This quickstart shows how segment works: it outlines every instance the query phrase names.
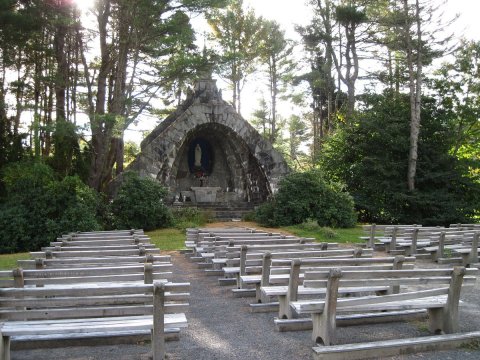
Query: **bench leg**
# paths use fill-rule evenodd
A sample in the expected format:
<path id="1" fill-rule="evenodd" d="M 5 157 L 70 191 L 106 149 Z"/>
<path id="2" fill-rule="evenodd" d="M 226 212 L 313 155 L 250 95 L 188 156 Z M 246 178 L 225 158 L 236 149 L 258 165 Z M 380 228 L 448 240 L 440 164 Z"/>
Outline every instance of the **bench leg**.
<path id="1" fill-rule="evenodd" d="M 152 340 L 151 338 L 153 360 L 165 360 L 165 350 L 164 313 L 165 315 L 164 306 L 165 292 L 163 283 L 154 283 L 153 306 L 153 328 L 151 334 Z"/>
<path id="2" fill-rule="evenodd" d="M 257 304 L 258 303 L 264 303 L 267 301 L 264 301 L 263 296 L 261 291 L 261 287 L 260 284 L 255 284 L 255 291 L 256 295 L 255 295 Z"/>
<path id="3" fill-rule="evenodd" d="M 313 328 L 312 333 L 312 339 L 314 343 L 323 345 L 327 346 L 332 345 L 336 343 L 336 323 L 335 319 L 330 322 L 325 313 L 318 314 L 313 312 L 312 317 Z"/>
<path id="4" fill-rule="evenodd" d="M 290 319 L 291 317 L 291 310 L 289 310 L 290 307 L 289 302 L 286 295 L 280 295 L 279 297 L 278 295 L 279 307 L 279 311 L 278 318 L 281 319 Z"/>
<path id="5" fill-rule="evenodd" d="M 430 332 L 436 334 L 443 334 L 444 332 L 444 309 L 442 308 L 430 308 L 432 309 L 428 309 L 428 313 L 429 329 Z"/>
<path id="6" fill-rule="evenodd" d="M 0 344 L 0 360 L 10 360 L 10 337 L 6 336 L 2 336 L 2 338 Z"/>
<path id="7" fill-rule="evenodd" d="M 241 280 L 240 275 L 238 272 L 235 276 L 236 278 L 236 283 L 237 289 L 241 289 L 242 288 L 242 284 Z"/>
<path id="8" fill-rule="evenodd" d="M 341 270 L 335 268 L 330 270 L 330 272 L 327 284 L 327 288 L 324 308 L 322 313 L 312 313 L 312 322 L 313 324 L 312 339 L 315 343 L 319 343 L 325 345 L 331 345 L 336 343 L 336 314 L 339 282 L 341 277 L 342 277 Z"/>

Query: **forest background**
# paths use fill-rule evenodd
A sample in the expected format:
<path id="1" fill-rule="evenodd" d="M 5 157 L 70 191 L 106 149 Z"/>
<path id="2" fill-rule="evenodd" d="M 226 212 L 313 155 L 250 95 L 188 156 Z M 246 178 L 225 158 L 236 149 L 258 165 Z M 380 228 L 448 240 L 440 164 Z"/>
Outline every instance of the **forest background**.
<path id="1" fill-rule="evenodd" d="M 299 41 L 288 39 L 280 23 L 261 17 L 240 0 L 97 0 L 86 13 L 73 0 L 0 0 L 0 238 L 7 249 L 23 248 L 33 241 L 31 235 L 43 231 L 49 233 L 117 225 L 106 191 L 110 182 L 121 173 L 139 150 L 138 144 L 124 140 L 126 131 L 141 120 L 157 124 L 174 110 L 197 77 L 213 68 L 214 76 L 229 88 L 228 100 L 242 114 L 249 82 L 264 83 L 263 91 L 258 91 L 257 106 L 248 119 L 283 154 L 294 171 L 304 172 L 314 168 L 329 185 L 352 196 L 359 220 L 392 223 L 444 224 L 474 221 L 479 217 L 480 43 L 467 38 L 459 40 L 448 33 L 454 16 L 445 15 L 446 2 L 427 0 L 310 0 L 305 3 L 312 17 L 295 27 Z M 286 104 L 290 111 L 279 111 L 280 103 Z M 196 26 L 204 18 L 208 26 Z M 40 230 L 37 222 L 47 222 Z"/>

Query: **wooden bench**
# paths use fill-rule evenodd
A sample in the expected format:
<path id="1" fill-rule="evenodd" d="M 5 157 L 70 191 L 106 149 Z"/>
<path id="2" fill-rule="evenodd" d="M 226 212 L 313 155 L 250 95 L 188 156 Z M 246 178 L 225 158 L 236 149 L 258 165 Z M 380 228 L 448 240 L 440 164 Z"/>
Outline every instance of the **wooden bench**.
<path id="1" fill-rule="evenodd" d="M 295 300 L 292 296 L 287 294 L 289 288 L 300 285 L 303 280 L 303 273 L 306 271 L 312 271 L 312 268 L 341 267 L 354 267 L 359 270 L 368 267 L 371 269 L 382 270 L 396 268 L 413 268 L 415 261 L 415 257 L 406 257 L 402 256 L 392 257 L 361 257 L 362 252 L 358 252 L 356 256 L 351 258 L 299 258 L 297 263 L 292 263 L 292 259 L 272 259 L 271 253 L 263 254 L 261 274 L 257 275 L 245 275 L 241 276 L 241 281 L 245 286 L 254 285 L 256 290 L 256 301 L 259 303 L 265 303 L 272 296 L 279 296 L 278 292 L 268 296 L 265 294 L 270 291 L 281 291 L 280 295 L 285 295 L 289 300 Z M 259 309 L 262 307 L 251 303 L 252 311 L 255 307 Z M 298 275 L 298 280 L 292 278 L 291 274 Z M 296 266 L 301 268 L 296 272 Z"/>
<path id="2" fill-rule="evenodd" d="M 141 248 L 158 250 L 155 245 L 151 244 L 135 244 L 131 245 L 101 245 L 95 246 L 97 245 L 79 246 L 52 246 L 42 247 L 40 251 L 95 251 L 100 252 L 112 250 L 137 250 Z"/>
<path id="3" fill-rule="evenodd" d="M 213 263 L 213 273 L 221 275 L 223 270 L 224 275 L 233 275 L 240 271 L 240 275 L 246 274 L 241 268 L 245 267 L 249 273 L 259 273 L 261 267 L 262 255 L 267 252 L 272 252 L 273 257 L 286 256 L 282 254 L 288 254 L 288 256 L 293 258 L 319 256 L 317 257 L 334 256 L 350 256 L 354 250 L 342 249 L 336 249 L 334 245 L 332 250 L 328 250 L 328 243 L 312 243 L 300 244 L 299 243 L 290 245 L 252 246 L 243 245 L 239 248 L 227 248 L 224 254 L 205 254 L 205 256 L 215 255 L 206 261 Z"/>
<path id="4" fill-rule="evenodd" d="M 212 228 L 210 229 L 198 229 L 194 230 L 190 229 L 187 233 L 185 244 L 186 248 L 191 248 L 206 237 L 225 236 L 234 237 L 252 235 L 268 236 L 269 233 L 263 231 L 259 231 L 254 229 L 244 228 L 233 228 L 229 229 L 225 228 Z"/>
<path id="5" fill-rule="evenodd" d="M 362 229 L 365 235 L 360 237 L 362 239 L 367 241 L 367 248 L 374 248 L 375 244 L 375 241 L 381 238 L 391 237 L 393 232 L 395 231 L 395 235 L 399 235 L 403 234 L 406 229 L 414 229 L 422 226 L 417 224 L 409 225 L 380 225 L 375 223 L 368 225 L 363 225 Z"/>
<path id="6" fill-rule="evenodd" d="M 441 259 L 445 258 L 445 252 L 447 249 L 452 250 L 463 248 L 468 245 L 470 248 L 474 237 L 474 233 L 470 232 L 463 233 L 459 235 L 448 236 L 449 234 L 445 232 L 441 232 L 438 236 L 437 240 L 430 246 L 423 248 L 424 251 L 430 254 L 432 260 L 437 262 Z"/>
<path id="7" fill-rule="evenodd" d="M 225 251 L 225 247 L 238 247 L 242 245 L 279 244 L 287 244 L 298 243 L 303 240 L 300 238 L 292 236 L 287 237 L 285 236 L 269 236 L 267 237 L 255 238 L 227 239 L 223 239 L 218 237 L 200 241 L 192 247 L 194 256 L 199 257 L 201 253 L 208 252 Z"/>
<path id="8" fill-rule="evenodd" d="M 157 248 L 149 248 L 139 247 L 138 249 L 120 250 L 104 250 L 100 252 L 92 250 L 88 251 L 87 250 L 77 251 L 49 251 L 51 250 L 44 251 L 30 252 L 31 258 L 45 258 L 50 259 L 55 258 L 92 257 L 97 257 L 101 256 L 105 257 L 114 256 L 144 256 L 150 254 L 155 255 L 159 255 L 160 250 Z"/>
<path id="9" fill-rule="evenodd" d="M 94 240 L 122 238 L 127 238 L 138 237 L 143 239 L 149 237 L 143 233 L 143 230 L 139 231 L 132 230 L 130 231 L 124 231 L 102 232 L 76 233 L 71 233 L 65 234 L 57 238 L 58 241 L 67 240 L 73 241 L 80 240 Z"/>
<path id="10" fill-rule="evenodd" d="M 272 285 L 261 287 L 260 290 L 265 298 L 278 297 L 278 319 L 292 319 L 296 317 L 290 304 L 294 301 L 298 301 L 299 296 L 325 295 L 326 291 L 326 287 L 313 287 L 301 286 L 305 272 L 328 272 L 332 267 L 332 261 L 329 265 L 328 261 L 308 262 L 302 263 L 301 259 L 297 259 L 292 261 L 287 277 L 283 273 L 281 278 L 277 277 L 275 283 L 282 285 Z M 379 258 L 363 258 L 361 262 L 357 262 L 350 261 L 355 259 L 344 259 L 342 262 L 337 259 L 335 267 L 341 270 L 348 271 L 371 271 L 398 270 L 403 268 L 406 261 L 405 268 L 413 269 L 415 258 L 406 258 L 402 256 L 395 257 Z M 380 285 L 380 286 L 366 284 L 350 287 L 345 286 L 339 289 L 339 293 L 344 294 L 367 293 L 394 293 L 399 291 L 397 286 Z M 283 332 L 286 328 L 289 322 L 282 322 Z M 294 328 L 298 329 L 300 323 L 296 322 Z M 311 323 L 307 322 L 303 326 L 311 327 Z M 277 331 L 280 322 L 276 321 Z M 253 309 L 258 305 L 252 304 Z"/>
<path id="11" fill-rule="evenodd" d="M 223 241 L 248 240 L 252 240 L 274 238 L 284 238 L 287 236 L 277 233 L 262 233 L 259 232 L 255 233 L 246 233 L 224 234 L 218 234 L 214 233 L 202 234 L 196 239 L 192 241 L 192 240 L 187 239 L 184 245 L 188 248 L 192 248 L 199 245 L 200 243 L 218 241 Z"/>
<path id="12" fill-rule="evenodd" d="M 349 360 L 372 359 L 384 358 L 394 356 L 401 356 L 402 358 L 406 355 L 421 352 L 449 350 L 457 348 L 466 348 L 470 344 L 476 344 L 480 339 L 480 331 L 473 331 L 473 332 L 449 334 L 398 339 L 374 341 L 363 343 L 357 343 L 328 346 L 319 346 L 313 347 L 313 360 Z"/>
<path id="13" fill-rule="evenodd" d="M 90 246 L 95 245 L 95 246 L 118 245 L 131 245 L 146 244 L 150 244 L 150 237 L 140 238 L 135 236 L 135 237 L 118 238 L 100 239 L 89 239 L 73 240 L 63 239 L 59 241 L 50 242 L 50 246 L 79 246 L 77 247 L 86 246 Z"/>
<path id="14" fill-rule="evenodd" d="M 20 337 L 24 342 L 26 338 L 32 341 L 39 339 L 44 340 L 52 339 L 59 341 L 77 337 L 111 337 L 126 334 L 140 330 L 151 332 L 153 359 L 165 359 L 165 347 L 164 343 L 165 329 L 178 329 L 187 325 L 187 321 L 184 312 L 188 305 L 185 301 L 189 296 L 189 283 L 176 284 L 161 282 L 151 284 L 129 284 L 101 286 L 95 285 L 68 286 L 51 288 L 17 288 L 0 289 L 0 333 L 2 337 L 0 348 L 0 360 L 10 360 L 10 343 Z"/>
<path id="15" fill-rule="evenodd" d="M 477 264 L 479 261 L 478 252 L 479 254 L 479 245 L 480 231 L 476 231 L 473 237 L 471 245 L 468 247 L 464 247 L 453 249 L 453 253 L 459 255 L 462 259 L 462 264 L 467 267 L 473 264 Z"/>
<path id="16" fill-rule="evenodd" d="M 122 230 L 107 230 L 99 231 L 81 232 L 79 231 L 75 232 L 71 232 L 67 234 L 61 235 L 64 236 L 73 236 L 77 237 L 88 236 L 111 236 L 111 235 L 115 236 L 120 234 L 123 235 L 129 235 L 140 234 L 140 235 L 144 234 L 144 233 L 143 229 L 126 229 Z"/>
<path id="17" fill-rule="evenodd" d="M 250 252 L 255 253 L 262 253 L 268 251 L 303 251 L 310 250 L 312 251 L 324 249 L 326 245 L 321 243 L 298 242 L 290 244 L 279 244 L 251 245 L 249 246 L 245 245 L 220 248 L 215 252 L 207 252 L 199 254 L 203 260 L 199 265 L 206 267 L 221 268 L 226 265 L 232 266 L 234 261 L 240 264 L 241 248 L 245 247 Z"/>
<path id="18" fill-rule="evenodd" d="M 194 248 L 194 254 L 199 258 L 213 258 L 211 257 L 220 258 L 229 256 L 227 253 L 238 252 L 241 246 L 257 246 L 259 249 L 269 247 L 267 246 L 278 248 L 284 247 L 289 248 L 299 245 L 302 247 L 306 244 L 317 244 L 313 238 L 302 238 L 294 237 L 289 239 L 277 238 L 272 238 L 261 240 L 231 240 L 228 242 L 202 243 Z M 338 245 L 332 242 L 331 247 Z M 319 245 L 314 245 L 315 247 L 319 247 Z M 194 260 L 197 258 L 193 257 L 191 258 Z"/>
<path id="19" fill-rule="evenodd" d="M 466 230 L 480 230 L 480 224 L 466 224 L 458 223 L 456 224 L 451 224 L 450 223 L 449 228 L 456 228 Z"/>
<path id="20" fill-rule="evenodd" d="M 48 259 L 42 258 L 22 260 L 17 260 L 18 267 L 25 269 L 63 268 L 80 267 L 120 266 L 126 264 L 160 263 L 170 263 L 171 259 L 170 255 L 147 255 L 145 256 L 131 256 L 109 257 L 85 257 L 63 258 Z"/>
<path id="21" fill-rule="evenodd" d="M 24 270 L 20 268 L 6 271 L 0 271 L 0 287 L 15 287 L 42 286 L 63 284 L 86 283 L 111 282 L 138 282 L 151 283 L 155 280 L 164 280 L 171 277 L 172 264 L 155 264 L 148 263 L 136 265 L 124 265 L 112 267 L 97 267 L 73 268 Z"/>
<path id="22" fill-rule="evenodd" d="M 323 245 L 317 250 L 308 250 L 302 249 L 299 251 L 283 251 L 274 247 L 274 252 L 270 252 L 270 248 L 265 251 L 260 251 L 256 248 L 245 246 L 241 247 L 238 258 L 227 258 L 223 269 L 224 278 L 234 277 L 236 280 L 237 288 L 242 289 L 245 283 L 241 281 L 241 277 L 250 274 L 262 274 L 265 265 L 264 255 L 269 254 L 267 258 L 288 261 L 294 258 L 305 258 L 314 256 L 318 258 L 324 258 L 340 256 L 350 256 L 361 257 L 364 251 L 361 249 L 338 249 L 328 250 L 328 243 L 320 243 Z M 365 252 L 371 255 L 371 252 L 366 251 Z M 219 259 L 212 259 L 213 262 Z"/>
<path id="23" fill-rule="evenodd" d="M 345 317 L 355 317 L 360 322 L 367 322 L 371 318 L 379 315 L 386 316 L 392 313 L 401 319 L 404 310 L 416 310 L 423 309 L 427 311 L 429 316 L 429 330 L 434 333 L 452 333 L 457 331 L 458 325 L 458 308 L 462 282 L 474 283 L 479 269 L 466 269 L 462 267 L 456 267 L 451 269 L 384 270 L 380 271 L 342 271 L 338 269 L 331 269 L 327 272 L 305 272 L 304 287 L 326 287 L 326 294 L 324 299 L 318 299 L 292 302 L 291 305 L 298 314 L 311 314 L 313 323 L 312 338 L 314 342 L 329 345 L 336 343 L 337 313 L 349 312 Z M 381 296 L 361 296 L 349 298 L 338 298 L 339 287 L 388 286 L 400 286 L 431 286 L 427 289 L 412 290 Z"/>

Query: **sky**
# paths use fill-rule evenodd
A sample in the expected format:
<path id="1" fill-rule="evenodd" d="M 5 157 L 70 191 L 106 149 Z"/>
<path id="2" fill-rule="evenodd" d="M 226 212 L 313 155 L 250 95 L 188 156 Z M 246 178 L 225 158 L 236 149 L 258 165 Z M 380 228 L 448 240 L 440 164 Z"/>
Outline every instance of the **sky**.
<path id="1" fill-rule="evenodd" d="M 256 14 L 271 20 L 275 20 L 280 23 L 285 30 L 288 37 L 298 40 L 299 38 L 294 30 L 295 24 L 309 24 L 311 17 L 311 11 L 306 4 L 306 0 L 244 0 L 244 4 L 254 10 Z M 480 0 L 448 0 L 445 6 L 445 17 L 448 19 L 454 17 L 457 13 L 459 17 L 450 30 L 459 40 L 462 36 L 471 39 L 480 40 L 480 27 L 478 15 L 480 12 Z M 242 115 L 248 120 L 256 107 L 258 107 L 258 97 L 260 86 L 252 77 L 242 93 Z M 156 126 L 150 117 L 148 121 L 140 122 L 137 127 L 133 127 L 126 132 L 126 139 L 140 143 L 141 139 L 141 130 L 151 130 Z M 225 83 L 218 81 L 218 85 L 222 90 L 224 95 L 224 99 L 229 100 L 230 96 Z M 286 113 L 294 111 L 285 104 L 284 104 L 279 106 L 280 111 Z M 80 2 L 91 1 L 93 0 L 78 0 Z M 442 2 L 445 0 L 435 0 L 434 1 Z"/>

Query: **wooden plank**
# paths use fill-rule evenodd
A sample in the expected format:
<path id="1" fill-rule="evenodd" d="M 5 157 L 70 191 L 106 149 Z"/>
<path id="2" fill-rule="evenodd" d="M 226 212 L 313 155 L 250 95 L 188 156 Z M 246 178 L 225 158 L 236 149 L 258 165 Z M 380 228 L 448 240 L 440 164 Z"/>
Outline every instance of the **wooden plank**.
<path id="1" fill-rule="evenodd" d="M 122 318 L 122 320 L 108 319 L 104 319 L 97 321 L 89 321 L 92 319 L 85 319 L 73 323 L 62 322 L 56 325 L 53 321 L 47 324 L 38 321 L 37 324 L 17 324 L 14 322 L 6 322 L 2 328 L 2 335 L 8 336 L 43 335 L 53 334 L 72 333 L 77 334 L 82 333 L 130 330 L 140 330 L 151 329 L 153 325 L 153 319 L 151 315 L 147 317 L 130 319 L 128 318 Z M 180 314 L 164 314 L 165 326 L 172 327 L 187 327 L 187 320 L 185 314 Z"/>
<path id="2" fill-rule="evenodd" d="M 399 355 L 405 355 L 419 352 L 448 350 L 463 346 L 471 341 L 480 341 L 480 331 L 466 333 L 429 336 L 414 338 L 409 338 L 359 343 L 339 345 L 313 347 L 314 352 L 313 357 L 316 360 L 357 360 L 371 358 L 380 358 Z"/>

